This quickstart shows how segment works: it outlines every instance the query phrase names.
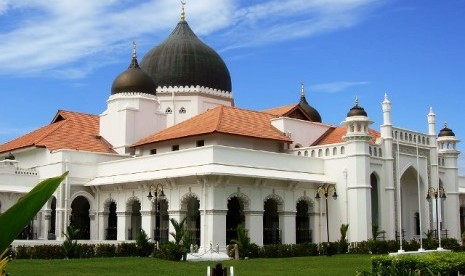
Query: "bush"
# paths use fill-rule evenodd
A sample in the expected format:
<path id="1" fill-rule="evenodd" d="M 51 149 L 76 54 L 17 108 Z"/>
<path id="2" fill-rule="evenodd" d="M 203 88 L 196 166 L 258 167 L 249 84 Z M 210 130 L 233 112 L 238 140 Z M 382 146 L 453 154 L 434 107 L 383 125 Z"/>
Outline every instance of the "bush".
<path id="1" fill-rule="evenodd" d="M 30 251 L 30 247 L 26 246 L 17 246 L 15 249 L 15 255 L 17 259 L 29 259 L 31 258 Z"/>
<path id="2" fill-rule="evenodd" d="M 116 249 L 116 253 L 118 257 L 131 257 L 138 256 L 138 251 L 136 243 L 123 243 L 125 242 L 118 244 Z"/>
<path id="3" fill-rule="evenodd" d="M 158 250 L 156 250 L 154 256 L 157 258 L 166 260 L 177 261 L 181 261 L 182 258 L 185 253 L 184 251 L 185 251 L 182 245 L 178 245 L 171 241 L 167 243 L 160 246 Z"/>
<path id="4" fill-rule="evenodd" d="M 432 254 L 411 255 L 389 256 L 380 256 L 372 259 L 372 275 L 377 275 L 381 276 L 388 275 L 409 275 L 413 273 L 419 273 L 417 275 L 457 275 L 457 272 L 461 274 L 465 273 L 465 253 L 434 253 Z"/>
<path id="5" fill-rule="evenodd" d="M 154 244 L 149 242 L 149 239 L 147 235 L 143 229 L 141 229 L 136 239 L 136 243 L 137 255 L 142 257 L 146 257 L 152 254 L 154 248 Z"/>
<path id="6" fill-rule="evenodd" d="M 91 244 L 79 244 L 78 247 L 78 254 L 79 258 L 91 258 L 95 257 L 95 245 Z"/>
<path id="7" fill-rule="evenodd" d="M 249 247 L 249 258 L 257 258 L 261 257 L 261 247 L 254 243 L 251 243 Z"/>
<path id="8" fill-rule="evenodd" d="M 99 244 L 95 246 L 95 256 L 98 257 L 115 257 L 116 255 L 116 246 L 113 244 Z"/>

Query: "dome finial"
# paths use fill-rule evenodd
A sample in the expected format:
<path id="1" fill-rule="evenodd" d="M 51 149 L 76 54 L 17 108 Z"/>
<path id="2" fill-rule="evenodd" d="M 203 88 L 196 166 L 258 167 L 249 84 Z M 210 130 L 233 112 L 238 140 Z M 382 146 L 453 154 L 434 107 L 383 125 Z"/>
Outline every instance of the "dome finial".
<path id="1" fill-rule="evenodd" d="M 184 8 L 186 4 L 186 2 L 181 0 L 182 9 L 181 14 L 181 21 L 185 21 L 185 8 Z"/>
<path id="2" fill-rule="evenodd" d="M 358 108 L 359 104 L 358 95 L 357 97 L 356 95 L 355 100 L 355 106 L 357 106 Z"/>
<path id="3" fill-rule="evenodd" d="M 304 82 L 301 82 L 301 98 L 304 98 L 305 96 L 305 91 Z"/>
<path id="4" fill-rule="evenodd" d="M 444 124 L 444 128 L 447 128 L 447 121 L 445 121 Z"/>
<path id="5" fill-rule="evenodd" d="M 136 43 L 137 42 L 133 41 L 133 48 L 132 59 L 131 63 L 128 68 L 128 69 L 131 68 L 140 68 L 138 64 L 137 58 L 137 54 Z"/>

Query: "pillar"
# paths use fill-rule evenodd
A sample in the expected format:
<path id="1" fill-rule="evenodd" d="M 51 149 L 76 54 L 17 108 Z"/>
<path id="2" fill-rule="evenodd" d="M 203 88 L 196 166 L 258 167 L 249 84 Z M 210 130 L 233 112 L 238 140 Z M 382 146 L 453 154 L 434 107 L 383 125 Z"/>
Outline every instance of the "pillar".
<path id="1" fill-rule="evenodd" d="M 98 212 L 99 227 L 98 232 L 98 239 L 101 240 L 106 240 L 107 238 L 108 219 L 109 212 L 101 211 L 102 212 Z"/>
<path id="2" fill-rule="evenodd" d="M 130 226 L 131 213 L 129 212 L 121 211 L 117 211 L 117 240 L 123 241 L 128 239 L 128 226 Z"/>
<path id="3" fill-rule="evenodd" d="M 296 212 L 294 211 L 283 211 L 279 213 L 279 221 L 281 232 L 281 243 L 284 244 L 295 244 L 296 242 Z"/>
<path id="4" fill-rule="evenodd" d="M 264 211 L 245 211 L 245 222 L 251 242 L 261 246 L 263 245 L 263 215 Z"/>
<path id="5" fill-rule="evenodd" d="M 148 237 L 154 241 L 155 239 L 154 231 L 155 227 L 154 228 L 155 218 L 154 216 L 155 214 L 156 213 L 150 210 L 146 211 L 141 211 L 141 228 L 144 230 Z"/>

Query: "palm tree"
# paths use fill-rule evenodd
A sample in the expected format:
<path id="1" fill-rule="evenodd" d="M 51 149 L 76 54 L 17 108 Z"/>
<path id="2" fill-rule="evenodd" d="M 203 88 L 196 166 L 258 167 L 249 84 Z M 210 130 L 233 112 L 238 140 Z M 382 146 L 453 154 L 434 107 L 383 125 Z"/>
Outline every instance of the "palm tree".
<path id="1" fill-rule="evenodd" d="M 186 217 L 179 222 L 176 219 L 172 218 L 171 217 L 170 221 L 174 229 L 174 232 L 170 232 L 170 235 L 174 238 L 175 242 L 176 245 L 180 245 L 180 244 L 187 232 L 186 228 L 184 226 L 187 217 Z"/>
<path id="2" fill-rule="evenodd" d="M 249 254 L 249 250 L 251 242 L 250 243 L 250 238 L 247 231 L 242 224 L 239 224 L 236 229 L 237 233 L 237 239 L 230 241 L 238 245 L 240 258 L 246 258 Z"/>

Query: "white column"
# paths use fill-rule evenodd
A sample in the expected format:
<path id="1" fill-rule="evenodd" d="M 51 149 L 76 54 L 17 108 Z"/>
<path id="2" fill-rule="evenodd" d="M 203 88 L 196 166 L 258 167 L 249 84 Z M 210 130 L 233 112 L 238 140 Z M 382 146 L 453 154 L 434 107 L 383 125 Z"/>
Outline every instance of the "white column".
<path id="1" fill-rule="evenodd" d="M 295 244 L 296 242 L 296 212 L 294 211 L 284 211 L 279 213 L 279 220 L 281 232 L 281 243 L 284 244 Z"/>
<path id="2" fill-rule="evenodd" d="M 245 222 L 251 242 L 261 246 L 263 245 L 263 215 L 264 211 L 245 211 Z"/>
<path id="3" fill-rule="evenodd" d="M 200 235 L 206 237 L 206 241 L 200 243 L 207 251 L 210 246 L 210 242 L 213 246 L 214 249 L 218 243 L 221 252 L 226 252 L 226 218 L 227 210 L 207 210 L 205 220 L 206 218 L 206 225 L 208 229 L 204 229 L 204 224 L 201 224 L 201 233 L 206 233 L 206 235 Z M 203 211 L 200 215 L 203 216 Z"/>
<path id="4" fill-rule="evenodd" d="M 98 232 L 98 239 L 101 240 L 106 240 L 107 234 L 108 222 L 108 218 L 109 212 L 105 212 L 98 212 L 99 227 Z"/>
<path id="5" fill-rule="evenodd" d="M 154 212 L 150 210 L 146 211 L 141 211 L 141 218 L 142 228 L 150 239 L 155 240 L 154 231 L 155 212 Z"/>
<path id="6" fill-rule="evenodd" d="M 89 211 L 90 225 L 90 240 L 97 240 L 98 238 L 99 233 L 98 232 L 98 225 L 97 221 L 98 217 L 97 216 L 96 217 L 97 213 L 96 211 Z"/>
<path id="7" fill-rule="evenodd" d="M 122 211 L 116 212 L 117 214 L 117 240 L 119 240 L 123 241 L 128 239 L 128 226 L 130 225 L 131 213 Z"/>
<path id="8" fill-rule="evenodd" d="M 42 211 L 41 231 L 41 235 L 39 239 L 47 240 L 48 239 L 48 235 L 50 224 L 51 215 L 51 211 L 50 209 L 46 209 Z"/>

